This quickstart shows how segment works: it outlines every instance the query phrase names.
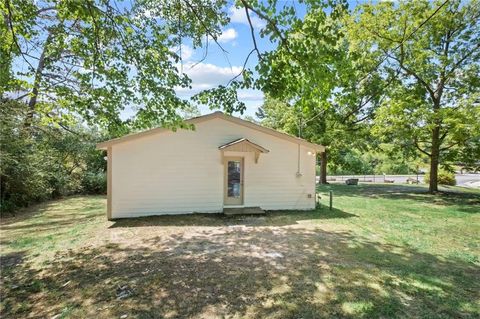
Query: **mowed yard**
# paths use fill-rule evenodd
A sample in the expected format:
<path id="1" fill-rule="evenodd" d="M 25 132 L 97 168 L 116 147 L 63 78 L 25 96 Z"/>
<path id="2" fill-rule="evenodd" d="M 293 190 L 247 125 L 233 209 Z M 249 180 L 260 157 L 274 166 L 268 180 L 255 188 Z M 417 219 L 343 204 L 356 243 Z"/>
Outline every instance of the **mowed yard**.
<path id="1" fill-rule="evenodd" d="M 73 197 L 36 206 L 11 218 L 4 218 L 1 223 L 1 318 L 8 318 L 223 318 L 328 318 L 332 317 L 371 318 L 476 318 L 480 317 L 480 191 L 449 187 L 443 195 L 429 196 L 424 187 L 393 185 L 330 185 L 320 187 L 323 206 L 312 212 L 270 212 L 265 216 L 226 217 L 219 215 L 164 216 L 108 222 L 105 217 L 105 197 Z M 330 211 L 327 206 L 329 189 L 334 192 L 334 209 Z"/>

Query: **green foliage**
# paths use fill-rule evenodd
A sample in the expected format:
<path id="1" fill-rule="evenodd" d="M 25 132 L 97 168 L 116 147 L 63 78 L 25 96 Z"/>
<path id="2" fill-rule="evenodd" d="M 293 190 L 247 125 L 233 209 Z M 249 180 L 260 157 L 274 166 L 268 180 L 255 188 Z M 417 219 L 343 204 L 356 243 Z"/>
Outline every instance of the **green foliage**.
<path id="1" fill-rule="evenodd" d="M 416 171 L 416 165 L 424 165 L 411 160 L 404 154 L 402 149 L 392 144 L 382 144 L 368 135 L 368 126 L 357 124 L 354 131 L 338 122 L 338 117 L 330 110 L 322 113 L 307 124 L 300 126 L 305 116 L 287 103 L 277 99 L 267 96 L 264 103 L 255 114 L 261 119 L 261 124 L 296 136 L 301 133 L 303 137 L 329 146 L 328 153 L 328 174 L 408 174 Z M 356 138 L 352 139 L 353 133 Z"/>
<path id="2" fill-rule="evenodd" d="M 328 163 L 328 172 L 335 175 L 352 174 L 374 174 L 374 169 L 373 164 L 363 159 L 360 151 L 352 149 L 345 149 L 340 151 L 338 156 L 335 159 L 331 159 Z"/>
<path id="3" fill-rule="evenodd" d="M 378 76 L 364 77 L 365 71 L 373 65 L 375 61 L 364 56 L 363 52 L 351 49 L 347 33 L 348 12 L 343 1 L 318 1 L 314 3 L 307 1 L 307 12 L 304 18 L 284 16 L 292 26 L 283 34 L 278 34 L 277 30 L 267 30 L 279 43 L 278 48 L 266 56 L 257 69 L 260 74 L 260 78 L 257 84 L 269 95 L 257 115 L 263 119 L 262 124 L 272 127 L 326 146 L 328 151 L 327 159 L 329 172 L 338 173 L 365 173 L 373 171 L 373 165 L 363 160 L 359 154 L 363 154 L 369 145 L 375 144 L 370 133 L 371 124 L 367 122 L 372 116 L 381 99 L 380 81 Z M 324 9 L 330 5 L 329 11 Z"/>
<path id="4" fill-rule="evenodd" d="M 101 153 L 95 149 L 95 142 L 104 138 L 94 131 L 88 131 L 80 126 L 75 127 L 77 133 L 71 133 L 50 124 L 46 126 L 34 120 L 31 126 L 25 127 L 24 122 L 27 115 L 24 103 L 3 99 L 0 103 L 0 124 L 1 147 L 0 160 L 2 164 L 0 168 L 1 182 L 1 195 L 0 212 L 9 212 L 21 207 L 26 207 L 32 203 L 75 193 L 105 193 L 106 184 L 105 177 L 106 163 Z"/>
<path id="5" fill-rule="evenodd" d="M 178 127 L 182 121 L 181 110 L 188 110 L 191 104 L 176 95 L 175 88 L 189 89 L 191 81 L 182 70 L 179 49 L 184 41 L 196 48 L 205 45 L 205 36 L 215 40 L 221 33 L 221 29 L 228 21 L 224 0 L 209 1 L 207 6 L 204 0 L 177 1 L 163 0 L 141 0 L 119 4 L 114 1 L 104 0 L 83 1 L 69 0 L 61 1 L 53 0 L 37 1 L 25 0 L 13 1 L 1 1 L 0 30 L 1 40 L 0 47 L 0 93 L 17 90 L 27 94 L 29 112 L 45 121 L 60 122 L 68 126 L 75 124 L 75 118 L 79 116 L 87 123 L 99 125 L 116 135 L 125 134 L 125 124 L 135 129 L 148 128 L 159 124 L 170 127 Z M 135 109 L 135 116 L 125 121 L 119 114 L 127 107 Z"/>
<path id="6" fill-rule="evenodd" d="M 306 2 L 307 12 L 302 19 L 288 11 L 288 5 L 280 13 L 273 9 L 277 1 L 255 5 L 273 22 L 281 21 L 285 29 L 275 28 L 275 23 L 268 24 L 264 32 L 280 45 L 264 56 L 257 68 L 260 75 L 257 85 L 278 101 L 271 103 L 267 100 L 259 115 L 264 117 L 264 124 L 329 146 L 330 170 L 339 172 L 376 171 L 396 173 L 412 171 L 411 158 L 429 157 L 431 167 L 461 162 L 472 168 L 478 165 L 478 155 L 480 151 L 480 66 L 480 5 L 479 1 L 411 1 L 368 3 L 357 6 L 352 13 L 348 12 L 342 2 Z M 385 156 L 378 154 L 369 159 L 362 159 L 366 151 L 371 152 L 377 148 L 380 142 L 395 145 L 395 151 L 385 151 Z M 432 178 L 431 191 L 436 189 L 436 178 Z"/>
<path id="7" fill-rule="evenodd" d="M 373 133 L 384 141 L 401 145 L 407 155 L 416 152 L 427 155 L 430 159 L 431 169 L 436 169 L 441 164 L 451 163 L 455 161 L 472 162 L 471 155 L 479 152 L 477 142 L 480 137 L 480 100 L 480 2 L 476 0 L 472 1 L 423 1 L 401 1 L 397 4 L 390 2 L 369 3 L 358 6 L 352 16 L 348 30 L 352 48 L 357 51 L 364 52 L 371 60 L 376 61 L 376 66 L 369 74 L 378 74 L 381 78 L 385 97 L 375 113 Z M 430 191 L 436 191 L 436 178 L 432 177 Z"/>
<path id="8" fill-rule="evenodd" d="M 456 184 L 455 174 L 452 172 L 444 170 L 440 170 L 438 174 L 438 184 L 442 185 L 446 185 L 455 186 Z M 425 174 L 424 179 L 425 183 L 429 183 L 430 179 L 430 174 L 429 173 Z"/>
<path id="9" fill-rule="evenodd" d="M 411 174 L 416 172 L 417 166 L 423 163 L 408 160 L 400 150 L 396 149 L 390 144 L 381 144 L 372 149 L 363 150 L 354 147 L 344 149 L 334 152 L 328 164 L 328 173 L 334 175 L 364 174 L 368 175 L 377 174 L 375 175 L 388 174 Z"/>
<path id="10" fill-rule="evenodd" d="M 277 49 L 264 55 L 257 66 L 257 70 L 260 76 L 257 85 L 274 97 L 286 101 L 294 100 L 296 105 L 301 109 L 311 107 L 313 103 L 323 102 L 330 97 L 331 91 L 336 87 L 335 74 L 341 57 L 338 43 L 343 35 L 340 31 L 338 23 L 340 17 L 345 11 L 344 1 L 306 1 L 307 12 L 302 20 L 296 14 L 295 8 L 285 4 L 280 12 L 276 10 L 277 1 L 273 1 L 266 4 L 257 3 L 258 9 L 265 13 L 267 18 L 282 24 L 285 31 L 281 33 L 275 23 L 268 24 L 264 32 L 273 41 L 279 44 Z M 330 6 L 329 14 L 325 9 Z"/>
<path id="11" fill-rule="evenodd" d="M 412 160 L 404 150 L 394 144 L 386 143 L 380 143 L 363 154 L 364 161 L 365 160 L 373 165 L 375 174 L 410 174 L 415 173 L 422 167 L 426 165 L 424 158 L 420 157 L 414 160 Z"/>
<path id="12" fill-rule="evenodd" d="M 84 193 L 89 194 L 105 194 L 107 191 L 107 187 L 106 174 L 103 172 L 85 172 L 81 181 L 81 186 Z"/>
<path id="13" fill-rule="evenodd" d="M 301 114 L 297 113 L 296 110 L 287 103 L 279 99 L 273 98 L 271 96 L 267 95 L 262 106 L 257 110 L 256 115 L 261 121 L 261 124 L 268 127 L 296 136 L 300 135 L 299 134 L 299 129 Z"/>
<path id="14" fill-rule="evenodd" d="M 193 100 L 201 104 L 208 105 L 212 109 L 221 109 L 224 104 L 225 106 L 225 111 L 230 114 L 234 112 L 238 112 L 243 113 L 246 108 L 245 103 L 238 101 L 237 90 L 239 86 L 236 81 L 235 83 L 229 86 L 220 85 L 216 88 L 205 90 L 193 96 Z"/>
<path id="15" fill-rule="evenodd" d="M 0 112 L 1 112 L 0 122 L 1 150 L 0 157 L 2 165 L 0 166 L 1 180 L 1 211 L 11 210 L 17 206 L 25 206 L 32 202 L 47 199 L 52 191 L 53 191 L 49 182 L 50 169 L 49 164 L 50 155 L 31 138 L 27 136 L 17 128 L 21 127 L 21 121 L 25 116 L 22 112 L 22 104 L 11 101 L 1 102 Z"/>

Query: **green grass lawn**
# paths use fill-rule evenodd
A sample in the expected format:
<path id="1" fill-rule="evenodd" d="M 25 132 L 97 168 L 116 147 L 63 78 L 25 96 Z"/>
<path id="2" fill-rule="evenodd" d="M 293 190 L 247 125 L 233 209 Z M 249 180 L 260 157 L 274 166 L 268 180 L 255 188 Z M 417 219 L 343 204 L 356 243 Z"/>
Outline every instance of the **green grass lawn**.
<path id="1" fill-rule="evenodd" d="M 226 217 L 217 215 L 163 216 L 109 222 L 105 220 L 105 199 L 101 197 L 73 197 L 40 205 L 1 221 L 1 251 L 2 273 L 0 316 L 12 318 L 37 317 L 78 318 L 90 317 L 107 318 L 189 318 L 359 318 L 480 318 L 480 191 L 456 187 L 444 188 L 441 195 L 428 195 L 424 187 L 396 185 L 327 185 L 319 188 L 322 204 L 317 210 L 308 212 L 270 212 L 265 216 Z M 332 189 L 334 209 L 328 210 L 328 193 Z"/>

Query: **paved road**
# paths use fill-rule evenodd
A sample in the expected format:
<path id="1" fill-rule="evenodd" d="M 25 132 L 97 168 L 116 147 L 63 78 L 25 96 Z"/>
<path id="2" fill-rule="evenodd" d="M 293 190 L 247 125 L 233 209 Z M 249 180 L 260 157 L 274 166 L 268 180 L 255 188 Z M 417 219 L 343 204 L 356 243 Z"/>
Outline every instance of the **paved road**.
<path id="1" fill-rule="evenodd" d="M 457 176 L 456 174 L 457 185 L 460 186 L 474 186 L 471 184 L 476 184 L 478 188 L 479 186 L 480 188 L 480 174 L 458 174 Z"/>
<path id="2" fill-rule="evenodd" d="M 455 176 L 458 186 L 469 187 L 480 187 L 480 174 L 456 174 Z M 328 180 L 334 179 L 337 181 L 343 181 L 349 178 L 357 178 L 361 181 L 359 182 L 366 181 L 384 182 L 384 175 L 344 175 L 342 176 L 328 176 Z M 412 178 L 416 179 L 418 177 L 415 175 L 386 175 L 385 178 L 387 180 L 392 180 L 396 183 L 405 183 L 407 178 Z M 418 178 L 420 183 L 423 184 L 424 182 L 424 176 L 419 174 Z M 317 181 L 319 181 L 319 176 L 317 176 Z"/>

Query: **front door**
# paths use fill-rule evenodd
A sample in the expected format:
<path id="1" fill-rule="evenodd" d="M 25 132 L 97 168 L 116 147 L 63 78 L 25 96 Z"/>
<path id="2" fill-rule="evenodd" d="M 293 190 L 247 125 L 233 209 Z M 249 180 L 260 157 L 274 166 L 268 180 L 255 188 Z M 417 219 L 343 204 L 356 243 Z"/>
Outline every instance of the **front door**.
<path id="1" fill-rule="evenodd" d="M 224 173 L 225 177 L 224 188 L 224 205 L 242 205 L 243 203 L 244 185 L 243 181 L 244 171 L 244 163 L 243 158 L 239 157 L 225 157 L 224 165 L 225 169 Z"/>

